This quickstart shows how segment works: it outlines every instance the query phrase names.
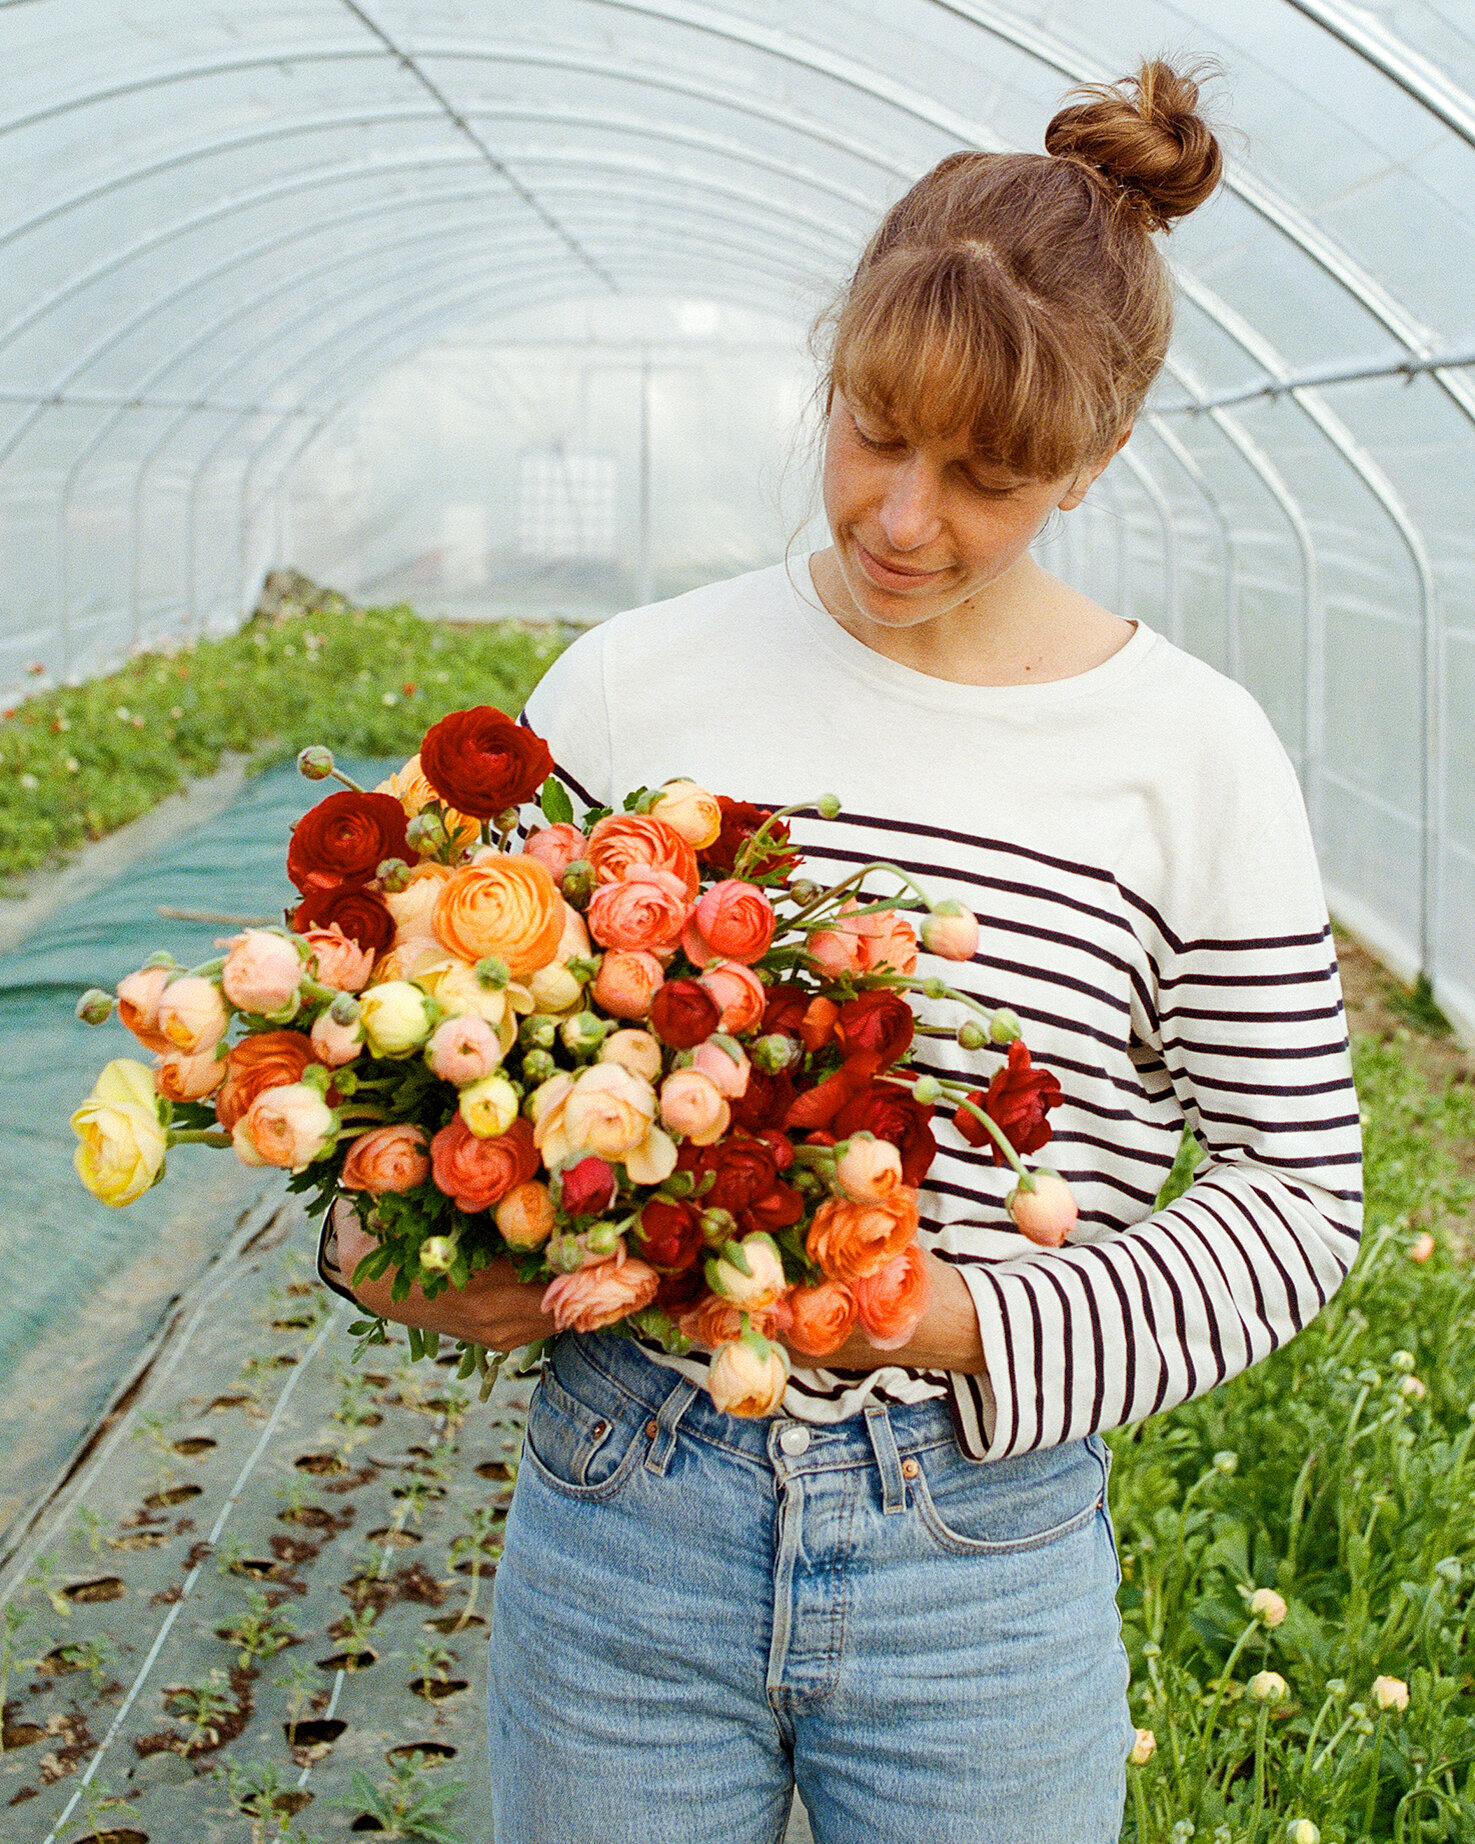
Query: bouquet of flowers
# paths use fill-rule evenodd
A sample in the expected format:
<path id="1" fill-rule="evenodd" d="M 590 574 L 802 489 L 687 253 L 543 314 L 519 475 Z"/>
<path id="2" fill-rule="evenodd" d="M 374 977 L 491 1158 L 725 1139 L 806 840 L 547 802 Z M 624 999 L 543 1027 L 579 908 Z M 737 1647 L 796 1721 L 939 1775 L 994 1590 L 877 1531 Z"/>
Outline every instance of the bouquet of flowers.
<path id="1" fill-rule="evenodd" d="M 393 1298 L 461 1286 L 498 1255 L 546 1286 L 542 1304 L 560 1330 L 626 1329 L 676 1351 L 708 1347 L 713 1401 L 737 1415 L 770 1413 L 788 1380 L 788 1347 L 819 1361 L 861 1327 L 881 1349 L 905 1345 L 927 1305 L 927 1272 L 917 1241 L 917 1191 L 937 1150 L 930 1119 L 945 1102 L 964 1137 L 1019 1174 L 1006 1207 L 1024 1235 L 1057 1246 L 1077 1214 L 1065 1182 L 1020 1157 L 1045 1145 L 1060 1083 L 1032 1065 L 1015 1017 L 917 973 L 918 951 L 961 962 L 977 951 L 978 921 L 960 902 L 936 901 L 900 868 L 876 861 L 825 887 L 806 877 L 787 822 L 801 810 L 835 817 L 834 796 L 772 813 L 677 779 L 576 820 L 544 741 L 491 706 L 447 715 L 427 732 L 418 755 L 373 792 L 358 788 L 319 746 L 298 757 L 303 775 L 342 782 L 293 829 L 285 868 L 300 897 L 279 927 L 245 927 L 207 964 L 184 970 L 166 952 L 77 1007 L 89 1024 L 117 1017 L 157 1059 L 111 1061 L 73 1118 L 82 1182 L 106 1204 L 127 1205 L 164 1176 L 167 1149 L 187 1141 L 232 1148 L 246 1164 L 282 1167 L 324 1207 L 348 1197 L 377 1244 L 353 1278 L 391 1277 Z M 1002 1066 L 979 1088 L 909 1070 L 919 1030 L 1003 1054 Z M 912 997 L 956 1000 L 972 1015 L 957 1028 L 919 1022 Z M 462 1373 L 491 1376 L 485 1351 L 466 1345 Z M 411 1330 L 411 1355 L 433 1355 L 439 1340 Z M 900 885 L 891 895 L 866 891 L 876 877 Z M 354 1328 L 382 1339 L 382 1319 Z"/>

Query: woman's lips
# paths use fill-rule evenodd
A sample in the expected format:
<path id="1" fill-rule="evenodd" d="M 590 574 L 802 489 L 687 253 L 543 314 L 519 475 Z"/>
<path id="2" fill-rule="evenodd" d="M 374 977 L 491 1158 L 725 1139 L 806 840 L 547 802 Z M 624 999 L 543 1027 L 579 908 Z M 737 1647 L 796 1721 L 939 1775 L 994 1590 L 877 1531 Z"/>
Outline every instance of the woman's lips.
<path id="1" fill-rule="evenodd" d="M 855 547 L 862 569 L 877 586 L 888 589 L 908 588 L 935 580 L 946 573 L 943 569 L 929 570 L 903 569 L 883 562 L 856 539 Z"/>

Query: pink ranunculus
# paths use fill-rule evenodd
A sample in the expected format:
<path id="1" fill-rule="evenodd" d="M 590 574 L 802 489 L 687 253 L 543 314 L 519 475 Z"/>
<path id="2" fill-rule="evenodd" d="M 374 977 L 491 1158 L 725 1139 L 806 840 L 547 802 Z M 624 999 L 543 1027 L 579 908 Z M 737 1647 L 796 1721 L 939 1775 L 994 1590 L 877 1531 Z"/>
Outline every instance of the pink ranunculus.
<path id="1" fill-rule="evenodd" d="M 271 1017 L 281 1022 L 295 1014 L 305 966 L 294 939 L 265 929 L 249 928 L 226 943 L 228 950 L 220 977 L 221 990 L 232 1005 L 245 1012 Z"/>
<path id="2" fill-rule="evenodd" d="M 1057 1175 L 1048 1171 L 1036 1170 L 1031 1175 L 1033 1190 L 1016 1187 L 1006 1200 L 1006 1207 L 1015 1224 L 1028 1239 L 1042 1246 L 1058 1247 L 1063 1244 L 1077 1217 L 1078 1207 L 1067 1183 Z"/>
<path id="3" fill-rule="evenodd" d="M 324 985 L 344 992 L 359 992 L 366 985 L 374 966 L 374 953 L 346 936 L 337 923 L 325 927 L 313 927 L 306 930 L 300 938 L 306 943 L 314 956 L 317 980 Z"/>
<path id="4" fill-rule="evenodd" d="M 751 1069 L 747 1053 L 735 1042 L 729 1046 L 708 1039 L 692 1052 L 692 1067 L 706 1075 L 723 1095 L 731 1099 L 740 1099 L 747 1091 Z"/>
<path id="5" fill-rule="evenodd" d="M 711 996 L 719 1008 L 719 1030 L 736 1036 L 753 1029 L 762 1022 L 768 992 L 759 976 L 741 961 L 723 960 L 702 974 L 698 982 Z"/>
<path id="6" fill-rule="evenodd" d="M 565 1213 L 571 1217 L 597 1215 L 607 1209 L 615 1197 L 616 1179 L 613 1169 L 605 1160 L 590 1154 L 563 1171 L 559 1180 L 560 1200 Z"/>
<path id="7" fill-rule="evenodd" d="M 762 889 L 742 879 L 725 879 L 714 884 L 701 896 L 691 920 L 702 942 L 710 948 L 710 954 L 694 964 L 704 965 L 706 958 L 716 957 L 752 964 L 768 950 L 777 920 L 771 903 Z"/>
<path id="8" fill-rule="evenodd" d="M 118 1018 L 145 1047 L 159 1053 L 171 1052 L 175 1047 L 158 1026 L 158 1007 L 173 970 L 167 968 L 147 968 L 128 974 L 116 987 Z"/>
<path id="9" fill-rule="evenodd" d="M 917 958 L 917 937 L 913 925 L 897 912 L 889 910 L 852 918 L 845 912 L 850 908 L 848 903 L 839 916 L 839 928 L 845 932 L 853 932 L 858 938 L 862 972 L 872 972 L 883 968 L 903 974 L 915 972 Z"/>
<path id="10" fill-rule="evenodd" d="M 673 873 L 642 865 L 623 881 L 601 885 L 591 898 L 586 916 L 589 932 L 605 947 L 652 952 L 676 947 L 691 907 L 684 882 Z"/>
<path id="11" fill-rule="evenodd" d="M 165 989 L 158 1006 L 158 1028 L 172 1048 L 192 1056 L 211 1047 L 225 1035 L 228 1017 L 219 987 L 201 975 L 185 975 L 173 980 Z"/>
<path id="12" fill-rule="evenodd" d="M 562 902 L 563 928 L 553 961 L 559 965 L 573 958 L 588 957 L 593 953 L 590 936 L 583 917 L 575 907 L 560 898 Z"/>
<path id="13" fill-rule="evenodd" d="M 561 879 L 569 864 L 582 857 L 588 842 L 580 829 L 569 823 L 557 823 L 530 833 L 522 848 L 524 855 L 537 859 L 545 865 L 556 880 Z"/>
<path id="14" fill-rule="evenodd" d="M 406 1192 L 424 1183 L 430 1177 L 431 1165 L 425 1134 L 421 1128 L 409 1123 L 395 1123 L 374 1128 L 355 1139 L 345 1162 L 340 1182 L 344 1189 L 377 1195 Z"/>
<path id="15" fill-rule="evenodd" d="M 614 1323 L 650 1304 L 661 1282 L 658 1272 L 647 1263 L 629 1256 L 622 1241 L 614 1257 L 556 1277 L 545 1290 L 541 1302 L 543 1313 L 552 1313 L 557 1329 L 588 1333 Z"/>
<path id="16" fill-rule="evenodd" d="M 661 1073 L 663 1058 L 661 1043 L 649 1031 L 623 1028 L 605 1039 L 599 1050 L 597 1061 L 618 1063 L 631 1073 L 653 1084 Z"/>
<path id="17" fill-rule="evenodd" d="M 665 1079 L 660 1091 L 660 1117 L 663 1126 L 672 1132 L 680 1134 L 696 1145 L 709 1145 L 718 1140 L 731 1124 L 731 1114 L 728 1102 L 708 1076 L 693 1067 L 676 1071 Z"/>
<path id="18" fill-rule="evenodd" d="M 426 1063 L 435 1075 L 459 1088 L 489 1075 L 501 1065 L 503 1055 L 497 1032 L 484 1018 L 470 1013 L 443 1019 L 427 1041 L 424 1053 Z"/>
<path id="19" fill-rule="evenodd" d="M 257 1097 L 232 1131 L 235 1150 L 245 1163 L 275 1166 L 298 1171 L 318 1157 L 333 1137 L 337 1126 L 336 1116 L 320 1092 L 308 1083 L 296 1083 L 269 1088 Z"/>
<path id="20" fill-rule="evenodd" d="M 310 1040 L 316 1059 L 330 1069 L 342 1067 L 360 1055 L 364 1047 L 362 1025 L 356 1020 L 350 1024 L 341 1024 L 334 1020 L 330 1010 L 325 1010 L 315 1019 L 310 1032 Z"/>
<path id="21" fill-rule="evenodd" d="M 864 957 L 859 937 L 850 931 L 838 929 L 815 930 L 809 935 L 807 951 L 817 970 L 827 979 L 836 979 L 862 971 Z"/>
<path id="22" fill-rule="evenodd" d="M 186 1102 L 202 1100 L 216 1089 L 224 1079 L 227 1067 L 225 1059 L 217 1056 L 213 1047 L 192 1057 L 175 1051 L 161 1056 L 155 1066 L 154 1079 L 158 1094 L 173 1102 Z"/>
<path id="23" fill-rule="evenodd" d="M 865 1204 L 883 1201 L 903 1180 L 900 1152 L 892 1142 L 868 1136 L 851 1138 L 836 1164 L 835 1183 L 840 1193 L 852 1203 Z"/>
<path id="24" fill-rule="evenodd" d="M 594 1000 L 610 1016 L 627 1019 L 643 1019 L 648 1015 L 654 994 L 664 980 L 664 970 L 660 962 L 652 953 L 612 947 L 604 956 L 591 989 Z"/>
<path id="25" fill-rule="evenodd" d="M 956 962 L 967 962 L 978 951 L 979 929 L 976 916 L 957 899 L 945 899 L 923 920 L 921 931 L 922 946 L 931 954 Z"/>
<path id="26" fill-rule="evenodd" d="M 930 1301 L 930 1276 L 923 1253 L 914 1242 L 876 1272 L 849 1283 L 857 1305 L 859 1319 L 872 1345 L 879 1349 L 898 1349 L 910 1340 Z"/>

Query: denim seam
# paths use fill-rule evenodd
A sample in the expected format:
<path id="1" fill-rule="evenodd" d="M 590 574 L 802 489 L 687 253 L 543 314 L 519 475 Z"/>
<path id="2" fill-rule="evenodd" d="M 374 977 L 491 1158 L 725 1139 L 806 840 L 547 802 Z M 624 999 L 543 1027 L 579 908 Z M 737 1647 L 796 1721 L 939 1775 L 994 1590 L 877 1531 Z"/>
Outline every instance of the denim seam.
<path id="1" fill-rule="evenodd" d="M 990 1556 L 1021 1553 L 1050 1544 L 1080 1529 L 1100 1513 L 1104 1501 L 1101 1495 L 1072 1517 L 1026 1538 L 999 1541 L 969 1538 L 953 1530 L 943 1521 L 932 1500 L 923 1474 L 913 1481 L 922 1522 L 939 1545 L 952 1553 L 964 1555 Z"/>

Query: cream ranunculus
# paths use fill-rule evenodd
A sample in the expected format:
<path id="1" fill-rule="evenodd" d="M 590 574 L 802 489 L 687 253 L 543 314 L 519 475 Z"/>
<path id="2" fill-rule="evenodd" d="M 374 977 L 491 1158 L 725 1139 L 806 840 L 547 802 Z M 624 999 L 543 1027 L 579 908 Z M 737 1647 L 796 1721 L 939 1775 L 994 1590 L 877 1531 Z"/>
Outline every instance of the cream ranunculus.
<path id="1" fill-rule="evenodd" d="M 788 1362 L 783 1348 L 751 1332 L 719 1346 L 713 1358 L 708 1376 L 708 1390 L 715 1407 L 727 1413 L 744 1417 L 768 1416 L 781 1401 L 788 1379 Z"/>
<path id="2" fill-rule="evenodd" d="M 497 1072 L 465 1085 L 460 1091 L 458 1101 L 459 1112 L 467 1127 L 479 1139 L 495 1138 L 508 1132 L 519 1114 L 519 1096 L 506 1077 Z"/>
<path id="3" fill-rule="evenodd" d="M 452 960 L 442 952 L 442 966 L 427 970 L 418 980 L 435 998 L 446 1016 L 475 1016 L 484 1019 L 494 1030 L 504 1055 L 510 1050 L 516 1038 L 515 993 L 511 986 L 499 989 L 482 984 L 473 966 L 463 961 Z"/>
<path id="4" fill-rule="evenodd" d="M 145 1066 L 130 1059 L 119 1059 L 104 1068 L 91 1096 L 72 1114 L 71 1125 L 80 1138 L 73 1160 L 85 1187 L 102 1202 L 117 1208 L 129 1204 L 151 1187 L 163 1171 L 168 1141 L 158 1111 L 152 1074 Z"/>
<path id="5" fill-rule="evenodd" d="M 424 1044 L 432 1027 L 432 1006 L 426 994 L 417 986 L 407 981 L 391 981 L 368 988 L 360 997 L 360 1020 L 366 1041 L 373 1055 L 388 1058 L 407 1056 Z"/>

